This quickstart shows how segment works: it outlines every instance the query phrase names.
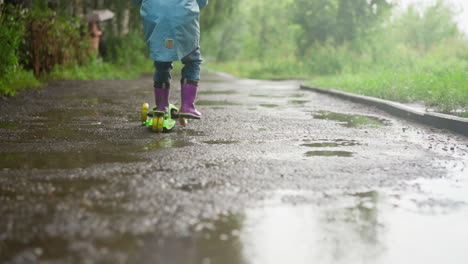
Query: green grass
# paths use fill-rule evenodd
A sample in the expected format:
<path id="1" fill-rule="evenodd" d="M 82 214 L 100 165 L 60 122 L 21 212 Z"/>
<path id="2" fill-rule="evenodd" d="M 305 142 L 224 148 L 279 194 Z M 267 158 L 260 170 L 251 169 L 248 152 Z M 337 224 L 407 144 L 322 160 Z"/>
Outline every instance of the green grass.
<path id="1" fill-rule="evenodd" d="M 7 96 L 12 96 L 16 94 L 19 90 L 31 88 L 36 88 L 42 86 L 41 82 L 36 79 L 31 71 L 27 71 L 19 69 L 11 73 L 6 79 L 0 79 L 0 95 Z"/>
<path id="2" fill-rule="evenodd" d="M 56 80 L 101 80 L 124 79 L 137 79 L 143 74 L 152 74 L 154 70 L 151 60 L 146 58 L 144 62 L 134 65 L 118 65 L 105 62 L 99 59 L 92 59 L 86 64 L 82 65 L 56 66 L 50 74 L 45 75 L 39 80 L 33 75 L 32 71 L 18 70 L 10 75 L 8 79 L 0 80 L 0 96 L 14 96 L 19 90 L 26 89 L 35 88 L 43 86 L 43 82 L 46 82 Z M 174 74 L 179 75 L 182 65 L 179 61 L 174 64 Z"/>
<path id="3" fill-rule="evenodd" d="M 152 72 L 152 65 L 150 60 L 146 60 L 148 62 L 137 65 L 126 66 L 124 65 L 117 65 L 105 62 L 99 59 L 92 59 L 90 62 L 84 65 L 56 66 L 52 72 L 45 78 L 48 80 L 64 80 L 68 79 L 81 80 L 88 80 L 95 79 L 105 80 L 116 79 L 136 79 L 143 74 Z"/>
<path id="4" fill-rule="evenodd" d="M 82 65 L 74 65 L 66 67 L 61 66 L 57 66 L 47 77 L 48 80 L 100 80 L 123 79 L 131 80 L 139 78 L 143 74 L 151 74 L 155 71 L 151 59 L 146 59 L 139 64 L 127 65 L 119 65 L 108 63 L 98 59 L 93 59 L 88 64 Z M 182 67 L 181 62 L 175 62 L 173 71 L 175 75 L 178 75 Z"/>
<path id="5" fill-rule="evenodd" d="M 468 64 L 460 62 L 449 65 L 438 65 L 422 64 L 415 67 L 405 67 L 389 69 L 383 69 L 378 71 L 315 77 L 306 84 L 318 87 L 336 89 L 359 94 L 401 102 L 405 102 L 424 101 L 427 108 L 434 108 L 438 111 L 446 113 L 454 113 L 458 111 L 468 111 Z"/>

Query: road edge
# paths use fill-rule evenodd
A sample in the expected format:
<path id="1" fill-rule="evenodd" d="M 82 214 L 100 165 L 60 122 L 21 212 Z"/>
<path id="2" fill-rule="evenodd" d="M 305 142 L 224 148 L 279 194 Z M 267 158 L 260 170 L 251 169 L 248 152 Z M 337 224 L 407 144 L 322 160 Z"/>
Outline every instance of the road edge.
<path id="1" fill-rule="evenodd" d="M 370 106 L 373 106 L 390 114 L 395 116 L 426 125 L 442 129 L 446 129 L 464 136 L 468 138 L 468 118 L 464 118 L 438 113 L 430 113 L 414 109 L 400 103 L 367 96 L 360 95 L 329 89 L 331 90 L 308 86 L 303 84 L 299 86 L 301 90 L 306 90 L 337 97 L 343 99 Z"/>

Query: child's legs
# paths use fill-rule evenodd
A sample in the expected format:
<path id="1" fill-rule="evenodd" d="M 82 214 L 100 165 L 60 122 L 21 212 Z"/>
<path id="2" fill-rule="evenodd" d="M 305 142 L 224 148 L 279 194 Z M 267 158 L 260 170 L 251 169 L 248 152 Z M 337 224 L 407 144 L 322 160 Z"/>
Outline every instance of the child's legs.
<path id="1" fill-rule="evenodd" d="M 155 71 L 154 78 L 155 86 L 157 86 L 170 83 L 172 77 L 171 74 L 173 67 L 173 66 L 172 62 L 161 62 L 155 61 L 154 63 Z"/>
<path id="2" fill-rule="evenodd" d="M 185 57 L 181 60 L 184 65 L 183 69 L 182 70 L 182 76 L 183 80 L 190 81 L 198 83 L 200 79 L 200 65 L 201 65 L 203 61 L 201 55 L 200 50 L 199 48 L 194 51 Z"/>

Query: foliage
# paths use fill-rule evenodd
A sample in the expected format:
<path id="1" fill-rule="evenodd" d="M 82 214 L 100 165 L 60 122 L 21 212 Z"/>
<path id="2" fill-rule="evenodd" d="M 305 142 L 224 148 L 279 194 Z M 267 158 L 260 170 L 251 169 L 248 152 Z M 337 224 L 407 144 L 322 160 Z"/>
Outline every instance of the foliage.
<path id="1" fill-rule="evenodd" d="M 293 21 L 300 26 L 302 30 L 298 37 L 299 55 L 304 55 L 310 47 L 316 44 L 332 43 L 336 45 L 341 45 L 345 43 L 352 43 L 357 50 L 360 43 L 378 30 L 383 20 L 388 14 L 392 6 L 388 0 L 357 0 L 353 1 L 345 0 L 295 0 L 292 6 L 293 11 L 292 16 Z"/>
<path id="2" fill-rule="evenodd" d="M 454 18 L 455 12 L 448 6 L 443 4 L 442 0 L 438 0 L 435 4 L 420 12 L 415 5 L 411 5 L 403 14 L 394 25 L 394 29 L 400 41 L 422 51 L 427 52 L 432 46 L 445 39 L 455 38 L 459 36 L 459 32 Z"/>
<path id="3" fill-rule="evenodd" d="M 153 71 L 152 62 L 146 57 L 146 45 L 142 37 L 140 32 L 131 32 L 125 37 L 116 37 L 112 40 L 114 44 L 109 48 L 108 57 L 104 60 L 95 56 L 93 56 L 91 60 L 82 65 L 76 64 L 65 66 L 60 66 L 56 67 L 49 77 L 52 79 L 77 79 L 81 80 L 92 79 L 133 79 L 138 77 L 144 73 L 149 73 Z"/>
<path id="4" fill-rule="evenodd" d="M 33 88 L 40 87 L 42 84 L 35 78 L 34 74 L 30 71 L 26 71 L 18 67 L 17 67 L 5 77 L 0 79 L 0 95 L 12 96 L 15 95 L 18 90 Z"/>
<path id="5" fill-rule="evenodd" d="M 43 73 L 48 73 L 53 69 L 55 65 L 64 65 L 74 63 L 84 63 L 90 56 L 89 38 L 87 34 L 87 30 L 82 21 L 77 18 L 70 18 L 57 15 L 55 11 L 47 9 L 33 9 L 27 13 L 25 22 L 27 29 L 22 52 L 26 59 L 26 66 L 33 69 L 36 76 L 40 76 Z"/>
<path id="6" fill-rule="evenodd" d="M 23 22 L 23 16 L 19 10 L 10 5 L 0 5 L 0 75 L 0 79 L 4 79 L 6 78 L 19 67 L 19 49 L 23 39 L 25 31 L 25 27 Z"/>
<path id="7" fill-rule="evenodd" d="M 209 32 L 223 24 L 230 22 L 230 18 L 236 11 L 240 1 L 224 0 L 210 0 L 208 5 L 203 9 L 201 18 L 200 22 L 200 26 L 202 30 L 202 33 Z"/>
<path id="8" fill-rule="evenodd" d="M 19 9 L 11 5 L 0 5 L 0 86 L 0 95 L 14 95 L 18 89 L 31 88 L 40 86 L 40 82 L 34 77 L 32 73 L 23 70 L 20 64 L 21 50 L 20 48 L 23 42 L 25 33 L 25 16 L 21 13 Z"/>

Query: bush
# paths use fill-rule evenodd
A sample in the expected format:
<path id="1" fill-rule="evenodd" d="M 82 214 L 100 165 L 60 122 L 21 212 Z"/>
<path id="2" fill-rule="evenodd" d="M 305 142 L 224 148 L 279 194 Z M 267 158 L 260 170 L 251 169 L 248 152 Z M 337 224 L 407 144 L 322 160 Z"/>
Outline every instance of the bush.
<path id="1" fill-rule="evenodd" d="M 35 78 L 34 74 L 30 71 L 26 71 L 19 67 L 18 66 L 15 70 L 10 72 L 9 75 L 4 78 L 0 79 L 0 95 L 12 96 L 15 95 L 18 90 L 32 88 L 40 87 L 41 83 Z"/>
<path id="2" fill-rule="evenodd" d="M 21 51 L 25 58 L 25 65 L 34 70 L 34 74 L 38 77 L 43 73 L 51 72 L 55 65 L 64 65 L 77 63 L 82 64 L 88 60 L 91 54 L 90 44 L 87 27 L 81 19 L 59 16 L 53 10 L 47 9 L 34 9 L 31 11 L 27 12 L 25 24 L 27 29 L 24 44 Z"/>
<path id="3" fill-rule="evenodd" d="M 19 49 L 24 37 L 25 32 L 24 19 L 19 9 L 15 8 L 10 5 L 2 5 L 0 7 L 0 75 L 0 79 L 3 80 L 17 70 L 19 66 Z"/>

